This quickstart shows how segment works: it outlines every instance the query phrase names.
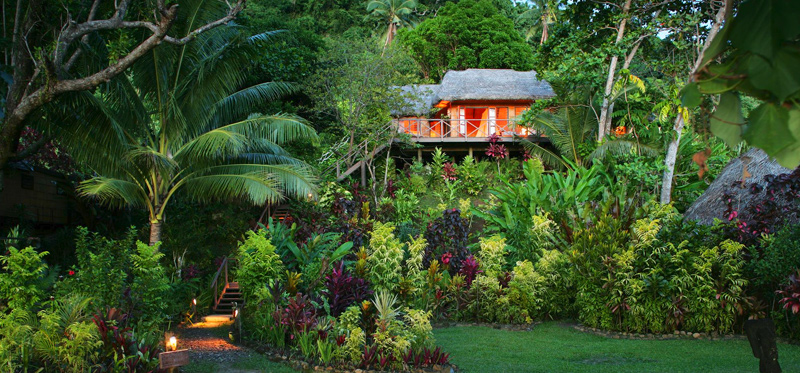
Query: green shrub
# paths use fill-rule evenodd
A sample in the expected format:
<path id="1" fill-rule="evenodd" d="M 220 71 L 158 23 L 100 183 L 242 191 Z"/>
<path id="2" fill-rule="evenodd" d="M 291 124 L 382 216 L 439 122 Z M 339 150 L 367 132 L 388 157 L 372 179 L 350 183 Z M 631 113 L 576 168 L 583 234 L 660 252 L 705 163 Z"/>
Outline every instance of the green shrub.
<path id="1" fill-rule="evenodd" d="M 130 283 L 131 313 L 146 329 L 152 329 L 163 323 L 167 318 L 170 305 L 177 303 L 173 297 L 171 283 L 164 268 L 159 262 L 165 255 L 159 251 L 161 243 L 151 246 L 137 241 L 135 253 L 131 255 L 131 268 L 132 282 Z"/>
<path id="2" fill-rule="evenodd" d="M 677 235 L 670 230 L 684 231 L 680 222 L 669 221 L 665 229 L 661 220 L 650 217 L 638 220 L 626 231 L 623 224 L 610 215 L 604 215 L 595 225 L 575 234 L 576 239 L 569 257 L 576 270 L 577 292 L 576 305 L 581 321 L 588 326 L 627 331 L 664 333 L 679 329 L 702 332 L 731 332 L 745 301 L 743 292 L 747 282 L 743 273 L 744 262 L 741 254 L 743 245 L 727 240 L 722 241 L 709 230 L 693 230 L 696 237 L 681 234 Z M 653 216 L 679 220 L 670 210 L 658 209 Z M 663 241 L 661 237 L 686 238 L 676 243 Z"/>
<path id="3" fill-rule="evenodd" d="M 270 280 L 279 279 L 282 275 L 284 268 L 279 255 L 275 251 L 275 247 L 267 236 L 267 232 L 262 229 L 257 232 L 248 231 L 245 240 L 240 243 L 237 251 L 238 263 L 238 267 L 235 273 L 236 278 L 244 292 L 245 299 L 252 297 L 255 291 L 269 284 Z"/>
<path id="4" fill-rule="evenodd" d="M 460 179 L 463 183 L 463 191 L 472 196 L 477 196 L 487 187 L 487 172 L 490 165 L 489 163 L 484 161 L 478 162 L 471 156 L 465 156 L 460 165 L 456 165 L 456 170 Z"/>
<path id="5" fill-rule="evenodd" d="M 73 294 L 61 299 L 55 300 L 51 306 L 40 313 L 39 328 L 33 336 L 36 356 L 44 363 L 45 371 L 88 372 L 99 356 L 99 349 L 102 345 L 97 326 L 91 321 L 89 309 L 91 299 L 78 294 Z"/>
<path id="6" fill-rule="evenodd" d="M 375 290 L 383 290 L 393 291 L 397 288 L 402 276 L 402 265 L 404 254 L 401 242 L 393 235 L 394 228 L 394 224 L 375 222 L 371 234 L 369 255 L 367 259 L 369 271 L 369 278 Z"/>
<path id="7" fill-rule="evenodd" d="M 77 265 L 72 268 L 74 275 L 67 276 L 66 280 L 59 284 L 58 293 L 64 295 L 72 293 L 80 293 L 92 296 L 97 307 L 102 308 L 110 307 L 118 308 L 125 302 L 124 295 L 125 291 L 130 285 L 130 279 L 128 275 L 132 267 L 131 254 L 136 242 L 136 228 L 130 227 L 122 239 L 116 240 L 107 238 L 95 233 L 90 233 L 84 226 L 76 229 L 76 249 Z"/>
<path id="8" fill-rule="evenodd" d="M 575 229 L 582 224 L 581 217 L 593 210 L 587 203 L 601 199 L 604 190 L 611 189 L 611 181 L 602 164 L 596 163 L 590 168 L 574 168 L 563 174 L 557 172 L 546 174 L 540 160 L 534 158 L 524 163 L 523 168 L 525 180 L 520 183 L 510 179 L 502 180 L 502 185 L 489 191 L 500 201 L 495 207 L 484 211 L 476 210 L 475 214 L 486 221 L 486 232 L 499 234 L 506 238 L 512 252 L 529 253 L 537 252 L 537 248 L 532 246 L 541 241 L 531 235 L 535 233 L 532 228 L 536 222 L 534 216 L 546 214 L 555 222 L 553 237 L 558 242 L 572 242 L 571 229 Z"/>
<path id="9" fill-rule="evenodd" d="M 33 306 L 45 297 L 46 283 L 45 278 L 48 268 L 43 259 L 47 252 L 37 253 L 31 246 L 20 250 L 12 246 L 7 248 L 8 254 L 0 256 L 0 263 L 4 267 L 0 275 L 0 299 L 5 300 L 8 307 L 14 310 L 32 310 Z"/>
<path id="10" fill-rule="evenodd" d="M 435 340 L 433 334 L 432 327 L 430 323 L 431 313 L 429 312 L 407 308 L 405 311 L 404 322 L 405 326 L 406 338 L 410 343 L 410 347 L 415 350 L 418 350 L 424 348 L 432 348 L 435 344 Z"/>
<path id="11" fill-rule="evenodd" d="M 340 350 L 343 356 L 351 362 L 356 364 L 360 362 L 362 354 L 364 351 L 364 347 L 366 343 L 366 336 L 363 330 L 359 327 L 355 327 L 348 332 L 345 342 Z"/>
<path id="12" fill-rule="evenodd" d="M 477 257 L 481 269 L 485 274 L 486 276 L 495 277 L 502 273 L 505 265 L 506 243 L 506 239 L 498 235 L 487 238 L 480 238 L 480 250 Z"/>
<path id="13" fill-rule="evenodd" d="M 7 368 L 9 372 L 24 371 L 27 367 L 28 369 L 35 360 L 34 355 L 34 343 L 33 336 L 38 326 L 38 320 L 33 312 L 27 309 L 14 308 L 9 314 L 0 316 L 0 366 Z"/>
<path id="14" fill-rule="evenodd" d="M 800 269 L 800 225 L 791 225 L 783 228 L 775 234 L 762 239 L 760 250 L 753 246 L 748 248 L 751 259 L 748 263 L 747 269 L 749 274 L 749 278 L 753 279 L 753 286 L 760 296 L 769 302 L 775 298 L 775 292 L 796 269 Z"/>
<path id="15" fill-rule="evenodd" d="M 396 192 L 395 197 L 392 202 L 394 207 L 395 213 L 394 215 L 397 222 L 403 223 L 404 222 L 409 222 L 418 219 L 419 215 L 419 200 L 414 194 L 403 189 Z M 401 239 L 405 239 L 405 237 L 401 237 Z"/>
<path id="16" fill-rule="evenodd" d="M 572 314 L 575 292 L 569 260 L 567 256 L 556 250 L 546 250 L 535 266 L 529 261 L 518 262 L 513 271 L 513 279 L 509 282 L 508 295 L 510 303 L 518 308 L 525 309 L 530 317 L 536 319 L 553 319 L 570 317 Z"/>

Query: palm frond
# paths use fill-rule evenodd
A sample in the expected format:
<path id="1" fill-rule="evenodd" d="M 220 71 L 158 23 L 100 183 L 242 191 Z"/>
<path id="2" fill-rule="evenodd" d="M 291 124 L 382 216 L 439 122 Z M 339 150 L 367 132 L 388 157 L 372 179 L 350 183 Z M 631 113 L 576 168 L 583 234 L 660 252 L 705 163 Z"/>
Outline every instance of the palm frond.
<path id="1" fill-rule="evenodd" d="M 245 198 L 255 205 L 262 205 L 267 202 L 276 202 L 282 200 L 284 195 L 275 177 L 267 173 L 258 172 L 240 174 L 216 174 L 194 177 L 186 181 L 183 185 L 185 193 L 191 198 L 196 201 L 219 200 L 233 198 Z"/>
<path id="2" fill-rule="evenodd" d="M 655 156 L 659 154 L 659 150 L 656 146 L 645 144 L 630 140 L 622 139 L 614 139 L 616 140 L 607 141 L 596 148 L 587 158 L 590 159 L 598 159 L 603 160 L 608 156 L 635 152 L 642 155 L 651 156 Z"/>
<path id="3" fill-rule="evenodd" d="M 94 197 L 103 204 L 114 207 L 121 207 L 128 205 L 138 207 L 145 207 L 149 203 L 145 192 L 138 184 L 129 181 L 104 177 L 96 177 L 83 182 L 78 186 L 77 190 L 80 195 L 85 196 Z"/>
<path id="4" fill-rule="evenodd" d="M 223 123 L 229 123 L 242 117 L 252 112 L 257 108 L 267 102 L 274 101 L 286 95 L 296 92 L 298 90 L 292 85 L 287 83 L 277 82 L 266 82 L 240 90 L 222 99 L 213 107 L 214 115 L 207 126 L 216 127 Z"/>
<path id="5" fill-rule="evenodd" d="M 137 168 L 142 169 L 153 170 L 162 175 L 169 175 L 176 171 L 180 166 L 172 159 L 168 155 L 158 151 L 158 150 L 148 146 L 137 145 L 128 150 L 124 156 L 125 160 L 137 166 Z"/>
<path id="6" fill-rule="evenodd" d="M 543 164 L 544 164 L 551 168 L 563 170 L 569 166 L 562 157 L 552 151 L 526 139 L 521 139 L 520 142 L 526 151 L 531 155 L 541 160 Z"/>

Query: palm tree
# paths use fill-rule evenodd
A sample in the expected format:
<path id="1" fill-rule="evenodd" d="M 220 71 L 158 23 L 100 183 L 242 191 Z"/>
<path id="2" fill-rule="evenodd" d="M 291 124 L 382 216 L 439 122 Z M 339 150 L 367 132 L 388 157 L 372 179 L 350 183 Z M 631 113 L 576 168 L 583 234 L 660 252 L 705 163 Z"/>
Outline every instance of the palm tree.
<path id="1" fill-rule="evenodd" d="M 533 20 L 532 25 L 526 30 L 526 41 L 530 41 L 533 37 L 541 32 L 540 45 L 545 43 L 549 37 L 549 26 L 557 22 L 558 18 L 557 15 L 561 0 L 534 0 L 530 9 L 520 14 L 517 19 L 517 23 L 527 20 Z"/>
<path id="2" fill-rule="evenodd" d="M 417 0 L 372 0 L 368 3 L 366 11 L 383 20 L 388 24 L 386 34 L 384 49 L 391 44 L 399 27 L 408 27 L 414 25 L 413 14 L 418 5 Z"/>
<path id="3" fill-rule="evenodd" d="M 622 139 L 607 140 L 590 152 L 594 138 L 594 132 L 597 127 L 597 117 L 591 107 L 584 105 L 562 107 L 554 112 L 547 109 L 533 119 L 529 126 L 532 131 L 547 138 L 554 147 L 555 151 L 525 139 L 521 139 L 522 146 L 532 155 L 539 158 L 546 165 L 552 168 L 560 169 L 580 167 L 586 166 L 587 162 L 592 159 L 602 159 L 607 155 L 635 151 L 641 154 L 653 155 L 658 152 L 654 147 L 634 141 Z"/>
<path id="4" fill-rule="evenodd" d="M 242 89 L 248 67 L 256 58 L 259 44 L 269 40 L 274 32 L 245 37 L 238 26 L 230 25 L 200 35 L 196 41 L 182 46 L 162 45 L 138 61 L 127 76 L 111 81 L 99 97 L 84 97 L 83 106 L 97 115 L 87 115 L 63 137 L 75 157 L 86 162 L 99 176 L 81 183 L 78 193 L 96 198 L 109 205 L 141 207 L 147 210 L 150 224 L 150 245 L 160 241 L 166 206 L 178 191 L 198 202 L 236 198 L 244 198 L 255 204 L 278 201 L 288 196 L 303 196 L 313 191 L 314 179 L 308 165 L 292 157 L 281 146 L 290 142 L 316 139 L 316 133 L 300 118 L 285 114 L 267 115 L 254 113 L 254 108 L 289 91 L 289 86 L 281 83 L 263 83 Z M 175 27 L 189 27 L 215 15 L 214 2 L 198 0 L 193 2 L 182 2 L 183 22 Z"/>

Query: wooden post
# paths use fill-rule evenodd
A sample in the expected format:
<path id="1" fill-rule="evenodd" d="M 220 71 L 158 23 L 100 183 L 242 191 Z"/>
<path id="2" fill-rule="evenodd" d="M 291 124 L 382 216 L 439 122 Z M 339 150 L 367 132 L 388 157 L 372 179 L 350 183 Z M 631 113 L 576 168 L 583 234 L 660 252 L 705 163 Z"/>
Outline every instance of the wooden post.
<path id="1" fill-rule="evenodd" d="M 422 150 L 423 149 L 419 148 L 417 150 L 417 158 L 420 163 L 422 162 Z"/>
<path id="2" fill-rule="evenodd" d="M 366 168 L 365 164 L 366 164 L 365 160 L 361 161 L 361 165 L 360 169 L 361 173 L 361 185 L 362 187 L 366 187 Z"/>
<path id="3" fill-rule="evenodd" d="M 473 157 L 473 147 L 469 147 L 469 156 L 472 157 Z"/>

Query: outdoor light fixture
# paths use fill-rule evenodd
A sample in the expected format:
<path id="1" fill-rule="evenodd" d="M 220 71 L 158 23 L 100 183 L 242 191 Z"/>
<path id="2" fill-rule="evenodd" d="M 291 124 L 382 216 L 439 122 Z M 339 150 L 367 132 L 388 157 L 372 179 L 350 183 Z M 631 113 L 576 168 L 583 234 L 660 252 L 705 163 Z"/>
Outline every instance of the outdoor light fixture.
<path id="1" fill-rule="evenodd" d="M 192 304 L 196 306 L 197 302 L 196 299 L 193 299 L 192 302 Z"/>
<path id="2" fill-rule="evenodd" d="M 169 341 L 167 345 L 167 349 L 171 351 L 176 351 L 177 349 L 177 338 L 174 336 L 173 336 L 169 338 Z"/>
<path id="3" fill-rule="evenodd" d="M 238 316 L 239 311 L 238 308 L 234 310 L 234 318 L 237 318 Z"/>

